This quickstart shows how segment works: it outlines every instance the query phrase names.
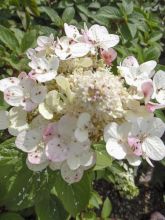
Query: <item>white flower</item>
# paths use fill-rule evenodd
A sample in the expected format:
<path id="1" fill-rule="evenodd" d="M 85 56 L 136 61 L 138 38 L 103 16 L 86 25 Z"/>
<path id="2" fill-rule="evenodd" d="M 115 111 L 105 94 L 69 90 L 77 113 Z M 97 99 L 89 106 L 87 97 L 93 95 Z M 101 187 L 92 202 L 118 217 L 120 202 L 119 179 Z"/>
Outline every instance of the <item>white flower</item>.
<path id="1" fill-rule="evenodd" d="M 130 56 L 130 57 L 125 58 L 121 66 L 118 66 L 118 69 L 120 73 L 124 78 L 126 82 L 128 85 L 137 87 L 140 91 L 141 89 L 141 84 L 145 81 L 149 79 L 153 76 L 154 72 L 154 68 L 156 67 L 156 61 L 150 60 L 152 61 L 148 61 L 140 65 L 139 65 L 137 61 L 134 57 Z"/>
<path id="2" fill-rule="evenodd" d="M 165 124 L 158 118 L 150 118 L 148 119 L 138 118 L 136 122 L 132 124 L 132 128 L 130 134 L 129 132 L 129 136 L 135 137 L 139 139 L 141 143 L 141 146 L 144 158 L 149 158 L 153 160 L 160 160 L 164 158 L 165 154 L 165 147 L 162 140 L 160 138 L 163 134 L 165 130 Z"/>
<path id="3" fill-rule="evenodd" d="M 105 127 L 104 134 L 104 138 L 106 142 L 106 148 L 108 153 L 113 157 L 119 160 L 123 159 L 127 159 L 131 165 L 138 166 L 141 162 L 140 155 L 147 160 L 151 165 L 150 159 L 155 160 L 162 160 L 165 156 L 165 147 L 163 143 L 160 138 L 163 134 L 165 130 L 165 124 L 158 118 L 138 118 L 131 123 L 126 123 L 119 125 L 115 123 L 111 123 Z"/>
<path id="4" fill-rule="evenodd" d="M 49 37 L 45 36 L 39 36 L 37 40 L 37 45 L 39 46 L 34 49 L 37 51 L 43 51 L 47 52 L 52 48 L 53 48 L 54 43 L 55 43 L 53 34 L 49 34 L 51 35 Z"/>
<path id="5" fill-rule="evenodd" d="M 77 123 L 77 127 L 75 131 L 75 136 L 78 141 L 83 142 L 87 140 L 88 140 L 88 127 L 91 119 L 90 114 L 89 114 L 85 112 L 86 113 L 81 113 L 79 116 Z"/>
<path id="6" fill-rule="evenodd" d="M 57 91 L 55 90 L 53 90 L 47 93 L 45 98 L 45 102 L 40 104 L 38 109 L 39 109 L 40 114 L 46 119 L 49 120 L 53 118 L 53 114 L 56 110 L 58 107 L 60 101 L 60 97 Z"/>
<path id="7" fill-rule="evenodd" d="M 57 74 L 57 70 L 59 66 L 59 59 L 57 57 L 53 56 L 49 58 L 41 57 L 43 58 L 33 58 L 29 64 L 30 67 L 32 68 L 33 72 L 30 76 L 31 78 L 35 79 L 40 82 L 46 82 L 55 79 L 55 78 Z"/>
<path id="8" fill-rule="evenodd" d="M 2 110 L 0 110 L 0 130 L 3 130 L 9 127 L 9 120 L 8 115 L 8 111 Z"/>
<path id="9" fill-rule="evenodd" d="M 152 96 L 152 98 L 154 98 L 159 102 L 157 103 L 164 104 L 165 104 L 165 72 L 161 70 L 160 70 L 154 75 L 153 80 L 153 82 L 154 92 Z"/>
<path id="10" fill-rule="evenodd" d="M 60 37 L 62 38 L 58 39 L 55 49 L 55 52 L 58 57 L 62 60 L 64 60 L 78 57 L 82 57 L 86 55 L 90 50 L 90 46 L 87 44 L 83 42 L 71 42 L 69 38 L 65 37 Z"/>
<path id="11" fill-rule="evenodd" d="M 35 108 L 36 108 L 39 103 L 43 102 L 44 99 L 46 94 L 46 87 L 43 86 L 38 84 L 33 80 L 24 75 L 20 74 L 21 75 L 17 78 L 8 78 L 0 80 L 0 91 L 4 92 L 4 98 L 6 102 L 12 106 L 17 106 L 15 107 L 21 106 L 27 111 L 31 111 Z"/>
<path id="12" fill-rule="evenodd" d="M 54 137 L 49 141 L 48 142 L 46 146 L 46 154 L 50 161 L 55 162 L 61 162 L 66 161 L 68 165 L 71 170 L 75 170 L 79 168 L 80 166 L 84 167 L 84 169 L 93 165 L 95 159 L 94 154 L 90 149 L 90 142 L 88 139 L 88 134 L 84 139 L 84 133 L 83 136 L 84 140 L 83 142 L 76 139 L 74 135 L 76 130 L 77 124 L 84 125 L 81 120 L 86 119 L 85 124 L 89 122 L 89 117 L 84 114 L 84 118 L 82 114 L 78 120 L 79 120 L 77 123 L 77 118 L 73 116 L 69 115 L 65 115 L 61 118 L 57 124 L 56 131 Z M 85 134 L 86 136 L 86 131 Z"/>
<path id="13" fill-rule="evenodd" d="M 20 107 L 12 107 L 9 112 L 2 110 L 0 110 L 0 130 L 6 129 L 8 128 L 9 133 L 14 136 L 17 136 L 19 132 L 24 131 L 22 130 L 27 130 L 29 126 L 27 122 L 26 121 L 27 117 L 27 113 Z"/>
<path id="14" fill-rule="evenodd" d="M 77 182 L 79 182 L 81 179 L 83 175 L 84 171 L 83 167 L 82 169 L 81 167 L 75 170 L 71 170 L 67 164 L 68 163 L 63 163 L 62 167 L 61 168 L 61 174 L 64 180 L 70 184 Z"/>
<path id="15" fill-rule="evenodd" d="M 82 36 L 79 32 L 77 28 L 78 27 L 72 26 L 74 25 L 69 25 L 65 23 L 64 26 L 64 30 L 67 37 L 72 40 L 77 41 L 78 41 L 81 36 L 82 38 Z"/>
<path id="16" fill-rule="evenodd" d="M 119 42 L 119 35 L 109 34 L 107 29 L 103 26 L 102 26 L 95 24 L 88 29 L 90 30 L 85 30 L 85 34 L 87 35 L 88 39 L 88 41 L 94 45 L 96 47 L 103 48 L 101 49 L 107 50 L 112 47 L 116 46 Z"/>
<path id="17" fill-rule="evenodd" d="M 42 146 L 42 129 L 40 128 L 33 128 L 35 129 L 31 129 L 20 132 L 17 137 L 15 143 L 17 148 L 22 150 L 23 151 L 29 153 L 27 152 L 32 152 L 36 150 L 40 145 L 41 144 Z"/>

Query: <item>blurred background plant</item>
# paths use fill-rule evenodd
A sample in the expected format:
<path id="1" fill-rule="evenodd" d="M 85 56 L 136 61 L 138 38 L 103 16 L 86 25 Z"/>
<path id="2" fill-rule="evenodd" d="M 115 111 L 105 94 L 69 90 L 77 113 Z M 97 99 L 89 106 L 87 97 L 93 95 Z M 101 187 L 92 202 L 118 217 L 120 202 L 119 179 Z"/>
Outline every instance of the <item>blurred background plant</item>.
<path id="1" fill-rule="evenodd" d="M 135 55 L 140 63 L 146 61 L 153 59 L 160 63 L 159 67 L 165 71 L 165 56 L 164 52 L 165 36 L 165 7 L 164 0 L 92 0 L 0 0 L 0 78 L 17 75 L 21 71 L 28 71 L 26 52 L 27 48 L 35 47 L 37 36 L 42 35 L 49 35 L 52 33 L 56 36 L 62 35 L 64 23 L 72 24 L 82 28 L 85 22 L 89 26 L 96 23 L 106 26 L 111 33 L 117 33 L 120 37 L 120 43 L 117 47 L 118 57 L 116 62 L 120 63 L 123 58 L 129 55 Z M 0 161 L 0 191 L 1 195 L 0 200 L 1 211 L 0 220 L 20 220 L 27 219 L 50 220 L 60 220 L 71 219 L 71 216 L 75 216 L 76 220 L 84 219 L 82 220 L 109 219 L 112 209 L 112 205 L 110 200 L 107 195 L 100 195 L 97 191 L 99 187 L 97 187 L 95 192 L 90 186 L 101 179 L 114 184 L 115 189 L 119 191 L 121 196 L 131 199 L 138 195 L 139 189 L 135 186 L 134 179 L 135 173 L 126 165 L 114 162 L 105 152 L 104 142 L 93 146 L 97 153 L 97 163 L 94 169 L 95 173 L 87 177 L 85 176 L 81 182 L 72 186 L 67 186 L 63 181 L 53 177 L 51 173 L 45 172 L 41 174 L 34 174 L 23 165 L 25 159 L 23 154 L 15 150 L 12 141 L 2 142 L 9 137 L 0 133 L 0 139 L 2 143 L 0 147 L 1 160 Z M 0 95 L 0 108 L 7 108 L 2 99 Z M 160 111 L 156 115 L 164 120 L 164 113 Z M 62 202 L 66 210 L 65 212 L 61 203 Z M 67 195 L 64 198 L 63 194 Z"/>

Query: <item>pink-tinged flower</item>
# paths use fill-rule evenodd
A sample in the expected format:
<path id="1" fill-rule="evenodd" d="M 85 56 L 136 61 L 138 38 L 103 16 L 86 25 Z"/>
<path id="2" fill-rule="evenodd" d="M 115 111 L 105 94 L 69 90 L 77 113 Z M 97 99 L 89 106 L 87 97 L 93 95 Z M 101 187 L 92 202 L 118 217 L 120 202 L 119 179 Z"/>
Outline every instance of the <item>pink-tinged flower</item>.
<path id="1" fill-rule="evenodd" d="M 165 71 L 160 70 L 154 75 L 153 80 L 154 92 L 152 98 L 157 100 L 157 102 L 161 104 L 165 104 Z"/>
<path id="2" fill-rule="evenodd" d="M 50 140 L 56 135 L 58 135 L 58 131 L 57 124 L 55 123 L 50 123 L 44 128 L 43 133 L 43 138 L 44 142 L 48 142 Z"/>
<path id="3" fill-rule="evenodd" d="M 21 73 L 18 77 L 18 78 L 13 77 L 0 80 L 0 91 L 4 92 L 4 98 L 7 103 L 12 106 L 17 106 L 15 107 L 21 106 L 27 111 L 32 111 L 35 107 L 36 109 L 37 105 L 41 103 L 44 99 L 46 95 L 46 87 L 42 85 L 40 85 L 36 82 L 27 76 L 26 73 Z"/>
<path id="4" fill-rule="evenodd" d="M 116 59 L 117 55 L 117 53 L 114 49 L 110 48 L 107 50 L 109 51 L 103 50 L 100 51 L 101 57 L 104 61 L 106 64 L 111 66 L 113 61 Z"/>
<path id="5" fill-rule="evenodd" d="M 141 88 L 142 91 L 144 96 L 145 102 L 146 105 L 150 100 L 154 91 L 152 79 L 151 81 L 150 79 L 142 83 Z"/>
<path id="6" fill-rule="evenodd" d="M 136 156 L 141 156 L 142 154 L 142 148 L 140 139 L 136 137 L 133 137 L 129 136 L 128 139 L 128 143 L 131 149 Z"/>
<path id="7" fill-rule="evenodd" d="M 78 30 L 77 27 L 76 27 L 73 25 L 69 25 L 65 23 L 64 26 L 64 30 L 66 35 L 69 39 L 74 41 L 77 42 L 79 41 L 82 36 Z"/>
<path id="8" fill-rule="evenodd" d="M 148 111 L 149 112 L 153 112 L 158 109 L 164 109 L 165 108 L 165 104 L 162 104 L 150 102 L 146 104 L 146 108 Z"/>
<path id="9" fill-rule="evenodd" d="M 158 161 L 163 159 L 165 156 L 165 146 L 163 142 L 160 138 L 163 134 L 165 130 L 165 124 L 162 120 L 158 118 L 151 117 L 149 118 L 138 118 L 131 123 L 124 123 L 120 125 L 114 122 L 107 125 L 104 130 L 104 139 L 106 142 L 106 147 L 108 154 L 115 158 L 119 160 L 123 159 L 127 159 L 130 164 L 136 166 L 140 165 L 141 161 L 141 155 L 145 159 L 151 164 L 152 164 L 150 160 L 154 160 Z"/>
<path id="10" fill-rule="evenodd" d="M 154 74 L 154 68 L 155 68 L 157 63 L 155 61 L 151 60 L 139 65 L 137 59 L 131 56 L 130 56 L 126 58 L 125 58 L 120 66 L 118 66 L 118 69 L 120 73 L 124 78 L 127 84 L 134 87 L 137 87 L 138 91 L 141 91 L 141 87 L 142 83 L 150 79 Z"/>
<path id="11" fill-rule="evenodd" d="M 88 36 L 88 41 L 91 42 L 94 47 L 96 47 L 100 48 L 104 50 L 108 50 L 108 49 L 113 47 L 117 45 L 119 42 L 119 36 L 114 34 L 109 34 L 107 29 L 103 26 L 102 26 L 95 24 L 88 29 L 85 27 L 86 30 L 83 31 L 87 33 L 86 34 L 85 36 Z"/>
<path id="12" fill-rule="evenodd" d="M 58 57 L 62 60 L 65 60 L 78 57 L 82 57 L 86 55 L 87 55 L 90 50 L 90 46 L 87 44 L 83 42 L 79 42 L 69 41 L 71 40 L 67 37 L 61 37 L 61 38 L 57 40 L 57 43 L 55 48 L 55 52 Z"/>
<path id="13" fill-rule="evenodd" d="M 30 61 L 29 65 L 32 69 L 32 71 L 29 76 L 36 80 L 40 82 L 46 82 L 55 79 L 55 78 L 57 74 L 57 70 L 59 66 L 59 59 L 55 56 L 53 56 L 49 58 L 41 57 L 36 57 L 32 58 L 31 63 Z"/>

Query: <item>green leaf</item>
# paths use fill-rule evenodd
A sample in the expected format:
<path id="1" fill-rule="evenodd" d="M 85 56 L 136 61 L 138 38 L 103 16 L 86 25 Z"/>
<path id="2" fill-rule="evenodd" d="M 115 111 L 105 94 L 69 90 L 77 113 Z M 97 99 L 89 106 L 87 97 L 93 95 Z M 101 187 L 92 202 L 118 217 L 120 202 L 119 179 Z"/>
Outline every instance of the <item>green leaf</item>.
<path id="1" fill-rule="evenodd" d="M 132 14 L 133 10 L 133 5 L 134 7 L 133 2 L 132 0 L 123 0 L 122 3 L 122 5 L 127 15 L 128 15 Z"/>
<path id="2" fill-rule="evenodd" d="M 64 23 L 70 23 L 70 21 L 74 18 L 75 14 L 75 9 L 73 7 L 69 7 L 65 9 L 62 15 L 62 19 Z"/>
<path id="3" fill-rule="evenodd" d="M 7 212 L 9 213 L 4 213 L 0 215 L 0 220 L 24 220 L 24 218 L 18 214 L 17 213 Z"/>
<path id="4" fill-rule="evenodd" d="M 157 110 L 153 113 L 157 116 L 156 117 L 160 118 L 164 123 L 165 121 L 165 115 L 162 110 L 159 109 Z"/>
<path id="5" fill-rule="evenodd" d="M 94 170 L 101 170 L 107 167 L 110 167 L 112 164 L 112 158 L 107 154 L 108 153 L 104 150 L 100 151 L 96 151 L 96 164 L 94 168 Z"/>
<path id="6" fill-rule="evenodd" d="M 148 43 L 151 44 L 155 42 L 160 40 L 162 37 L 163 35 L 164 34 L 158 31 L 155 32 L 150 35 L 150 39 L 149 39 Z"/>
<path id="7" fill-rule="evenodd" d="M 134 38 L 137 32 L 137 28 L 136 25 L 137 24 L 127 23 L 129 30 L 131 34 L 132 38 Z"/>
<path id="8" fill-rule="evenodd" d="M 36 36 L 37 34 L 35 30 L 31 30 L 31 31 L 26 32 L 23 37 L 21 44 L 21 49 L 22 53 L 23 53 L 27 51 L 27 49 L 34 47 L 36 42 Z"/>
<path id="9" fill-rule="evenodd" d="M 44 186 L 46 179 L 46 172 L 38 173 L 34 173 L 27 168 L 25 155 L 15 147 L 14 138 L 12 138 L 0 144 L 0 175 L 1 179 L 0 184 L 0 195 L 1 193 L 0 201 L 0 205 L 5 205 L 8 209 L 13 210 L 19 210 L 33 206 L 40 195 L 42 196 L 41 192 Z"/>
<path id="10" fill-rule="evenodd" d="M 36 202 L 35 208 L 38 219 L 39 220 L 66 220 L 67 214 L 62 205 L 60 201 L 53 195 L 45 194 L 42 198 L 37 204 Z"/>
<path id="11" fill-rule="evenodd" d="M 88 203 L 90 198 L 91 188 L 91 184 L 88 176 L 86 175 L 84 175 L 81 181 L 70 185 L 67 183 L 62 179 L 60 174 L 58 174 L 56 180 L 54 184 L 55 186 L 55 190 L 57 194 L 57 196 L 62 202 L 65 208 L 70 214 L 74 216 L 81 211 L 86 207 Z"/>
<path id="12" fill-rule="evenodd" d="M 100 8 L 98 12 L 96 13 L 99 14 L 101 16 L 111 19 L 121 19 L 122 17 L 122 16 L 119 10 L 118 9 L 118 8 L 110 6 L 105 6 L 101 8 Z"/>
<path id="13" fill-rule="evenodd" d="M 0 39 L 5 45 L 5 46 L 14 51 L 18 51 L 19 45 L 18 41 L 13 32 L 8 29 L 5 27 L 1 25 L 0 26 Z"/>
<path id="14" fill-rule="evenodd" d="M 76 5 L 76 6 L 79 10 L 81 12 L 85 14 L 86 16 L 91 17 L 91 13 L 88 9 L 88 8 L 83 5 Z"/>
<path id="15" fill-rule="evenodd" d="M 34 15 L 39 16 L 40 14 L 38 9 L 36 0 L 29 0 L 28 1 L 27 0 L 28 6 L 30 10 Z"/>
<path id="16" fill-rule="evenodd" d="M 151 46 L 150 48 L 146 49 L 144 53 L 144 57 L 145 61 L 152 60 L 158 60 L 158 58 L 159 58 L 161 53 L 160 49 L 156 46 Z"/>
<path id="17" fill-rule="evenodd" d="M 107 197 L 104 202 L 103 205 L 103 207 L 101 213 L 101 217 L 104 219 L 109 217 L 111 213 L 112 209 L 112 205 L 111 202 L 108 197 Z"/>
<path id="18" fill-rule="evenodd" d="M 95 21 L 99 24 L 101 25 L 108 26 L 109 24 L 109 19 L 106 17 L 101 16 L 103 15 L 97 14 L 90 17 L 94 18 L 92 19 Z"/>
<path id="19" fill-rule="evenodd" d="M 58 14 L 54 9 L 47 7 L 42 7 L 40 8 L 41 12 L 42 12 L 46 13 L 54 24 L 58 27 L 62 27 L 63 26 L 63 22 L 59 15 Z"/>
<path id="20" fill-rule="evenodd" d="M 125 41 L 130 41 L 132 38 L 132 36 L 128 27 L 126 24 L 122 24 L 124 25 L 120 26 L 120 30 L 121 34 Z"/>
<path id="21" fill-rule="evenodd" d="M 98 209 L 99 209 L 101 204 L 102 204 L 102 200 L 100 195 L 95 191 L 93 191 L 91 195 L 91 197 L 89 203 L 89 207 L 94 208 L 94 207 Z"/>

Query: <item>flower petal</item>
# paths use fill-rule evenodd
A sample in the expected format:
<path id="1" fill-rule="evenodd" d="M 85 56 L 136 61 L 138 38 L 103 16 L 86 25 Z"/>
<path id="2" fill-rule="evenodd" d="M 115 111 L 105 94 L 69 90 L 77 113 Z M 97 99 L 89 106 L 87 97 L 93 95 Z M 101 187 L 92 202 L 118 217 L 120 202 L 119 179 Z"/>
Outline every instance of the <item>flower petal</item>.
<path id="1" fill-rule="evenodd" d="M 141 158 L 135 155 L 131 155 L 129 153 L 126 157 L 126 158 L 128 161 L 130 165 L 135 166 L 139 166 L 141 163 Z"/>
<path id="2" fill-rule="evenodd" d="M 29 169 L 35 172 L 38 172 L 43 170 L 47 167 L 49 162 L 48 161 L 40 164 L 34 164 L 30 163 L 27 159 L 26 162 L 26 164 Z"/>
<path id="3" fill-rule="evenodd" d="M 146 138 L 142 144 L 142 148 L 147 157 L 152 158 L 150 159 L 155 160 L 157 161 L 162 160 L 165 156 L 165 146 L 161 139 L 159 137 L 155 136 L 150 136 Z"/>
<path id="4" fill-rule="evenodd" d="M 126 148 L 124 144 L 120 143 L 119 142 L 119 141 L 113 138 L 109 138 L 106 144 L 106 149 L 109 155 L 110 155 L 116 159 L 120 160 L 125 158 L 126 154 Z"/>
<path id="5" fill-rule="evenodd" d="M 7 103 L 12 106 L 20 106 L 22 102 L 24 97 L 22 96 L 24 96 L 23 91 L 21 87 L 22 86 L 14 86 L 7 88 L 4 92 L 4 98 Z"/>
<path id="6" fill-rule="evenodd" d="M 23 131 L 20 133 L 18 135 L 15 142 L 17 148 L 20 149 L 25 152 L 31 152 L 35 150 L 36 150 L 37 146 L 40 142 L 42 138 L 42 137 L 41 133 L 39 129 L 34 129 L 27 131 Z"/>
<path id="7" fill-rule="evenodd" d="M 68 154 L 68 150 L 66 146 L 61 143 L 60 138 L 56 137 L 52 139 L 47 143 L 46 148 L 46 155 L 48 159 L 54 162 L 61 162 L 65 160 L 66 160 Z"/>
<path id="8" fill-rule="evenodd" d="M 39 113 L 46 119 L 49 120 L 53 118 L 53 113 L 48 107 L 45 103 L 41 103 L 39 106 L 38 111 L 39 109 Z"/>
<path id="9" fill-rule="evenodd" d="M 28 153 L 28 157 L 27 157 L 29 162 L 32 164 L 41 164 L 47 162 L 48 159 L 47 159 L 44 149 L 40 148 L 36 149 L 35 151 L 31 152 Z"/>
<path id="10" fill-rule="evenodd" d="M 18 78 L 14 77 L 8 77 L 10 78 L 1 79 L 0 82 L 0 91 L 4 92 L 6 89 L 10 87 L 19 85 L 20 81 Z"/>
<path id="11" fill-rule="evenodd" d="M 3 130 L 9 127 L 9 121 L 8 112 L 3 110 L 0 110 L 0 130 Z"/>
<path id="12" fill-rule="evenodd" d="M 109 124 L 104 128 L 104 140 L 107 142 L 109 138 L 114 138 L 118 139 L 119 138 L 118 129 L 119 125 L 115 122 L 113 122 Z"/>
<path id="13" fill-rule="evenodd" d="M 47 91 L 46 87 L 41 85 L 36 85 L 38 86 L 34 86 L 30 93 L 31 94 L 31 98 L 33 102 L 38 104 L 44 101 Z"/>
<path id="14" fill-rule="evenodd" d="M 64 163 L 61 168 L 61 175 L 64 180 L 68 183 L 71 184 L 77 182 L 79 182 L 81 179 L 83 175 L 84 171 L 81 167 L 79 169 L 75 170 L 71 170 L 67 164 L 65 163 Z"/>
<path id="15" fill-rule="evenodd" d="M 88 140 L 88 130 L 87 129 L 83 129 L 77 128 L 74 133 L 74 134 L 76 138 L 79 142 L 83 142 L 87 140 Z"/>

